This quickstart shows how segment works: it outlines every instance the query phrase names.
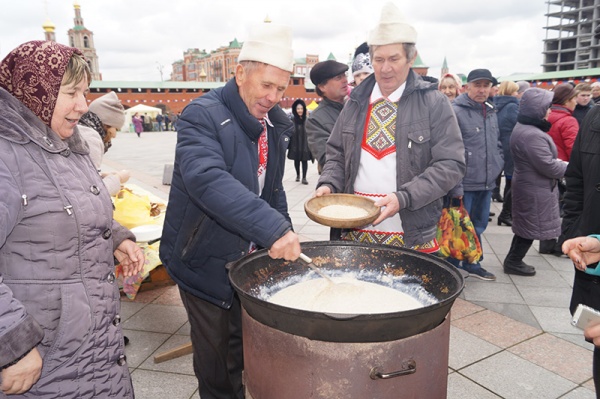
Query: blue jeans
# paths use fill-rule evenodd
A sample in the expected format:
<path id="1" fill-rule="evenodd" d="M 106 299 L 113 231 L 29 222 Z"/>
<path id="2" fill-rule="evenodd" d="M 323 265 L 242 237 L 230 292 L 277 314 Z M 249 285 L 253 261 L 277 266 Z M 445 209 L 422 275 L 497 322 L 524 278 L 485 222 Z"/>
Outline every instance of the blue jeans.
<path id="1" fill-rule="evenodd" d="M 464 207 L 467 211 L 475 228 L 479 240 L 483 250 L 483 244 L 481 239 L 481 235 L 485 230 L 489 222 L 489 216 L 492 190 L 486 191 L 464 191 L 463 200 Z M 458 268 L 461 262 L 456 259 L 449 258 L 446 260 Z M 479 262 L 472 266 L 481 266 Z M 479 259 L 483 261 L 483 256 Z"/>

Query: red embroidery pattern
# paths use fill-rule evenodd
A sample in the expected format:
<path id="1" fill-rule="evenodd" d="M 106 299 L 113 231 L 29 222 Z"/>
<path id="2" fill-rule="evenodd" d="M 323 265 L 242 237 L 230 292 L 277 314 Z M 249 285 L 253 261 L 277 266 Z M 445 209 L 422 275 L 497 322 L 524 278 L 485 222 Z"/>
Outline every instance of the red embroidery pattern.
<path id="1" fill-rule="evenodd" d="M 267 130 L 265 120 L 261 120 L 261 124 L 263 125 L 263 131 L 258 140 L 258 146 L 259 164 L 257 173 L 260 177 L 266 170 L 268 155 L 268 151 Z"/>
<path id="2" fill-rule="evenodd" d="M 368 118 L 363 136 L 362 148 L 377 159 L 381 159 L 389 154 L 394 153 L 396 148 L 394 132 L 395 132 L 397 113 L 397 104 L 393 103 L 386 99 L 380 99 L 369 106 L 368 114 Z"/>

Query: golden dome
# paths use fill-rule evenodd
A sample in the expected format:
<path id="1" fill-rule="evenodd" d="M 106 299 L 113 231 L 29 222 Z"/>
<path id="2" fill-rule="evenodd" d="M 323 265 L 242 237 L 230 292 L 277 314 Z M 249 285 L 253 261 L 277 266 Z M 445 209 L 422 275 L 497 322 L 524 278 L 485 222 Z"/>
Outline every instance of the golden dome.
<path id="1" fill-rule="evenodd" d="M 54 32 L 55 30 L 55 25 L 51 22 L 49 18 L 48 17 L 42 26 L 45 32 Z"/>

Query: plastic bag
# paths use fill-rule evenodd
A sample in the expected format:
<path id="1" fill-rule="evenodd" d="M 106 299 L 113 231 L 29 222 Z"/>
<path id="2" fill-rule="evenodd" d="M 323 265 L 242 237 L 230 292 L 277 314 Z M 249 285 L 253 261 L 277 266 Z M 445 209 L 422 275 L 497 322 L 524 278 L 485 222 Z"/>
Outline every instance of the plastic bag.
<path id="1" fill-rule="evenodd" d="M 112 217 L 123 226 L 130 229 L 137 226 L 151 224 L 155 224 L 156 220 L 151 215 L 151 202 L 147 196 L 139 196 L 126 189 L 121 189 L 114 199 L 113 197 L 115 209 Z"/>
<path id="2" fill-rule="evenodd" d="M 437 230 L 437 240 L 440 248 L 439 255 L 443 258 L 451 257 L 455 259 L 473 264 L 478 262 L 482 255 L 482 249 L 473 224 L 461 200 L 460 206 L 456 207 L 452 206 L 443 208 L 441 217 L 438 223 Z"/>

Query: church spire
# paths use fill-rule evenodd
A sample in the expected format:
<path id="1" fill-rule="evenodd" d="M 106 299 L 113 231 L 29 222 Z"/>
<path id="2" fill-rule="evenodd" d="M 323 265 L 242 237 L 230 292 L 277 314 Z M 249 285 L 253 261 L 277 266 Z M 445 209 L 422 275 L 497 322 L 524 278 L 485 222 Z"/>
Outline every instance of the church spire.
<path id="1" fill-rule="evenodd" d="M 49 17 L 48 14 L 48 4 L 47 0 L 44 0 L 44 6 L 45 10 L 46 20 L 42 26 L 43 30 L 44 30 L 45 40 L 50 41 L 56 41 L 55 36 L 55 25 L 51 22 Z"/>
<path id="2" fill-rule="evenodd" d="M 74 27 L 68 30 L 69 42 L 70 46 L 79 49 L 83 54 L 90 67 L 92 74 L 92 80 L 103 80 L 99 71 L 99 65 L 98 58 L 94 44 L 93 32 L 87 29 L 84 24 L 81 12 L 81 7 L 77 0 L 74 3 L 75 18 L 74 19 Z"/>

